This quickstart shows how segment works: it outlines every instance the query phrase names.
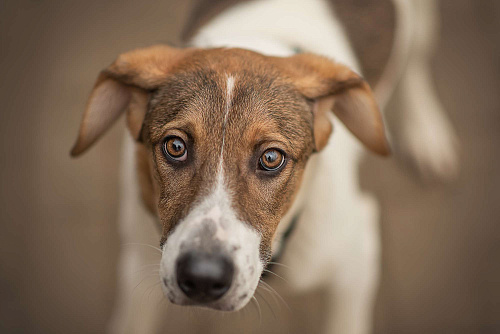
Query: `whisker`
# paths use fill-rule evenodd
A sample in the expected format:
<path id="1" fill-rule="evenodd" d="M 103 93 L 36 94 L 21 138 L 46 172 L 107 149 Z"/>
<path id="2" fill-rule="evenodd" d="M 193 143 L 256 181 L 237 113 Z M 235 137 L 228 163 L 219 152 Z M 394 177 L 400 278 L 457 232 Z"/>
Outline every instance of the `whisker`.
<path id="1" fill-rule="evenodd" d="M 138 286 L 143 283 L 146 279 L 151 278 L 155 276 L 157 276 L 153 273 L 151 274 L 150 274 L 146 276 L 136 285 L 132 291 L 132 293 L 134 293 Z"/>
<path id="2" fill-rule="evenodd" d="M 274 310 L 270 304 L 265 297 L 265 296 L 261 294 L 256 291 L 257 295 L 262 298 L 268 307 L 271 311 L 273 315 L 275 320 L 277 320 L 277 318 L 276 314 Z"/>
<path id="3" fill-rule="evenodd" d="M 267 269 L 263 269 L 263 271 L 267 272 L 274 275 L 279 278 L 283 280 L 283 281 L 288 283 L 286 279 L 285 279 L 281 276 L 272 271 Z"/>
<path id="4" fill-rule="evenodd" d="M 275 295 L 271 290 L 267 288 L 262 285 L 258 285 L 258 289 L 259 288 L 263 290 L 269 294 L 270 294 L 274 302 L 279 308 L 281 311 L 281 307 L 280 302 Z"/>
<path id="5" fill-rule="evenodd" d="M 150 269 L 150 273 L 159 273 L 160 271 L 159 269 L 155 270 L 153 269 L 143 268 L 145 269 L 140 269 L 134 272 L 134 274 L 137 274 L 142 272 L 149 271 Z"/>
<path id="6" fill-rule="evenodd" d="M 148 293 L 148 291 L 156 286 L 161 282 L 159 280 L 156 282 L 151 283 L 148 287 L 147 287 L 143 290 L 142 294 L 139 299 L 139 305 L 143 306 L 146 298 L 147 298 L 147 302 L 149 302 L 150 298 L 149 299 L 150 295 L 146 296 Z M 149 277 L 151 277 L 150 275 Z"/>
<path id="7" fill-rule="evenodd" d="M 155 263 L 153 264 L 148 264 L 140 266 L 139 267 L 134 273 L 135 274 L 149 270 L 151 270 L 151 273 L 159 273 L 160 269 L 160 265 L 159 263 Z M 149 269 L 150 267 L 154 267 L 150 269 Z M 159 267 L 155 269 L 155 267 Z"/>
<path id="8" fill-rule="evenodd" d="M 155 263 L 151 264 L 148 264 L 140 266 L 140 268 L 150 267 L 153 266 L 158 266 L 159 268 L 160 264 L 161 263 Z"/>
<path id="9" fill-rule="evenodd" d="M 269 261 L 268 264 L 270 264 L 280 266 L 286 268 L 290 270 L 292 270 L 292 268 L 284 264 L 276 262 Z"/>
<path id="10" fill-rule="evenodd" d="M 145 246 L 156 250 L 161 254 L 162 252 L 163 251 L 159 248 L 152 245 L 141 243 L 126 243 L 122 245 L 126 246 L 133 245 Z"/>
<path id="11" fill-rule="evenodd" d="M 149 290 L 147 299 L 149 300 L 151 296 L 151 294 L 158 285 L 162 283 L 160 279 L 159 281 L 154 284 L 145 291 L 145 293 Z"/>
<path id="12" fill-rule="evenodd" d="M 258 301 L 255 296 L 252 296 L 252 298 L 256 303 L 259 316 L 259 326 L 261 326 L 262 322 L 262 315 L 260 306 Z"/>
<path id="13" fill-rule="evenodd" d="M 289 306 L 286 302 L 277 291 L 264 281 L 260 280 L 260 282 L 266 286 L 268 288 L 280 299 L 290 312 L 291 312 L 291 308 Z"/>

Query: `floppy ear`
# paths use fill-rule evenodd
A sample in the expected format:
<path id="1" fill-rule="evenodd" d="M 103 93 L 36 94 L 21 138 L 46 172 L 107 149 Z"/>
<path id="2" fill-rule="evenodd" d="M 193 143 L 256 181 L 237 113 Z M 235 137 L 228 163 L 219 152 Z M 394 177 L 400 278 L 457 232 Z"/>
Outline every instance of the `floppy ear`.
<path id="1" fill-rule="evenodd" d="M 324 147 L 332 130 L 332 126 L 328 120 L 327 113 L 331 110 L 359 140 L 372 151 L 382 155 L 388 155 L 390 151 L 384 128 L 382 117 L 371 89 L 364 79 L 344 65 L 336 63 L 324 57 L 305 53 L 286 58 L 279 58 L 280 66 L 290 78 L 295 86 L 305 97 L 314 101 L 314 132 L 316 148 L 318 151 Z"/>
<path id="2" fill-rule="evenodd" d="M 194 49 L 178 49 L 162 45 L 158 45 L 146 48 L 134 50 L 120 55 L 114 63 L 100 73 L 88 100 L 81 124 L 77 140 L 71 151 L 71 156 L 77 156 L 85 151 L 107 131 L 120 115 L 127 110 L 127 125 L 133 137 L 138 140 L 149 100 L 149 92 L 160 85 L 175 65 L 188 53 Z"/>

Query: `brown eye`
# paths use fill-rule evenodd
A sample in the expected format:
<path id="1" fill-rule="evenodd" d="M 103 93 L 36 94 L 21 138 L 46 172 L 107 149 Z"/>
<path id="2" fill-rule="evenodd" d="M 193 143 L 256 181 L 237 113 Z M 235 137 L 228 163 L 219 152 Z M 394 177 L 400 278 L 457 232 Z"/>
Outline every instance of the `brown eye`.
<path id="1" fill-rule="evenodd" d="M 267 171 L 276 171 L 282 167 L 284 163 L 285 159 L 284 152 L 283 154 L 280 150 L 274 149 L 267 149 L 262 155 L 259 161 L 262 168 L 263 169 Z"/>
<path id="2" fill-rule="evenodd" d="M 187 158 L 187 150 L 185 142 L 179 137 L 172 136 L 166 138 L 164 142 L 163 150 L 165 155 L 169 158 L 176 161 L 185 161 Z"/>

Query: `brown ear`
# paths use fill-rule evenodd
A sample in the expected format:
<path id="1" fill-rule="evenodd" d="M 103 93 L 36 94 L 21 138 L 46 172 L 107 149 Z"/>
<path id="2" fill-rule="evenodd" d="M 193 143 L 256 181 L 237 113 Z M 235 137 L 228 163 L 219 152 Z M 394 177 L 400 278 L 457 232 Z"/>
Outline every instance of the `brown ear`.
<path id="1" fill-rule="evenodd" d="M 278 61 L 283 69 L 291 79 L 299 91 L 307 98 L 315 101 L 314 111 L 314 133 L 317 151 L 321 149 L 327 144 L 332 127 L 326 114 L 331 110 L 345 125 L 367 148 L 381 155 L 388 155 L 390 151 L 384 128 L 382 117 L 371 89 L 364 79 L 344 65 L 336 63 L 324 57 L 311 54 L 301 54 L 286 58 L 282 58 Z"/>
<path id="2" fill-rule="evenodd" d="M 105 133 L 122 113 L 127 109 L 127 125 L 132 135 L 136 140 L 139 136 L 149 100 L 149 91 L 158 87 L 165 79 L 174 66 L 188 53 L 193 49 L 178 49 L 162 45 L 157 45 L 147 48 L 134 50 L 120 55 L 116 61 L 107 68 L 101 72 L 95 84 L 88 101 L 80 127 L 78 137 L 71 151 L 71 156 L 77 156 L 86 150 Z"/>

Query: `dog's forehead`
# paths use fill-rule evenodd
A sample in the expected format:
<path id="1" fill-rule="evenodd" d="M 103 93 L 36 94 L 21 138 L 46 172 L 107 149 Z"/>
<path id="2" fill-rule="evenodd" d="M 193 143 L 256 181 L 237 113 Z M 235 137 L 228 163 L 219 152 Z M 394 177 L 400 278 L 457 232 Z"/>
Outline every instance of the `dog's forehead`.
<path id="1" fill-rule="evenodd" d="M 169 75 L 158 89 L 153 92 L 143 128 L 142 139 L 153 151 L 154 168 L 158 178 L 159 212 L 163 222 L 163 242 L 167 239 L 170 232 L 198 206 L 207 203 L 210 208 L 218 207 L 234 210 L 234 217 L 243 221 L 262 235 L 263 255 L 267 257 L 274 231 L 282 215 L 287 210 L 300 181 L 300 176 L 307 160 L 314 149 L 313 120 L 312 102 L 303 97 L 291 80 L 261 58 L 248 57 L 246 53 L 241 58 L 238 50 L 234 55 L 230 52 L 225 52 L 225 57 L 214 59 L 201 57 L 188 59 Z M 161 158 L 160 148 L 164 138 L 180 134 L 187 143 L 189 162 L 182 170 L 174 168 Z M 285 152 L 288 167 L 273 178 L 268 178 L 259 172 L 258 162 L 264 152 L 272 147 Z"/>
<path id="2" fill-rule="evenodd" d="M 302 141 L 312 135 L 312 116 L 310 104 L 279 71 L 260 56 L 255 58 L 245 53 L 241 54 L 237 51 L 232 53 L 225 49 L 222 56 L 209 54 L 205 57 L 198 56 L 191 59 L 186 59 L 184 64 L 167 78 L 164 83 L 153 95 L 146 121 L 152 141 L 161 140 L 163 126 L 175 121 L 187 124 L 202 137 L 214 139 L 222 134 L 221 129 L 223 123 L 228 139 L 246 132 L 253 133 L 253 137 L 277 134 L 290 143 Z"/>

